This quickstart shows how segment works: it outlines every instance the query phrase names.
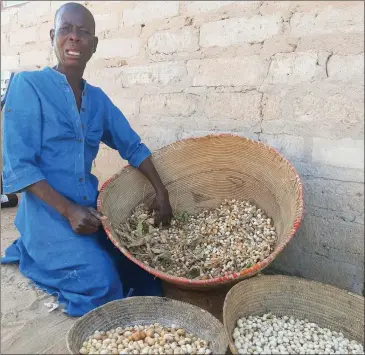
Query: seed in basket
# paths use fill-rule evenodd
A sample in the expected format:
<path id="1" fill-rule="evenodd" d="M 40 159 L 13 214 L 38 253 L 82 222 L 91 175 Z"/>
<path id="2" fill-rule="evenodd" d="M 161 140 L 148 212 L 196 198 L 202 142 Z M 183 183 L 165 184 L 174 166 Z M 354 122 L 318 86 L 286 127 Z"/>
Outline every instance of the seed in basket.
<path id="1" fill-rule="evenodd" d="M 280 317 L 268 313 L 261 316 L 251 316 L 239 319 L 232 335 L 235 343 L 235 346 L 239 354 L 364 354 L 363 345 L 353 340 L 351 341 L 343 336 L 343 334 L 320 327 L 316 323 L 311 323 L 307 320 L 301 320 L 286 316 Z"/>
<path id="2" fill-rule="evenodd" d="M 168 230 L 154 225 L 154 216 L 144 204 L 138 205 L 126 222 L 120 224 L 116 231 L 123 245 L 140 261 L 149 266 L 174 276 L 205 280 L 227 275 L 247 268 L 268 257 L 274 247 L 276 240 L 276 232 L 271 220 L 261 209 L 249 202 L 234 200 L 225 200 L 218 208 L 210 210 L 206 209 L 195 215 L 185 213 L 176 213 Z"/>
<path id="3" fill-rule="evenodd" d="M 174 326 L 168 327 L 164 327 L 159 324 L 152 324 L 154 325 L 136 326 L 133 328 L 124 328 L 120 327 L 110 330 L 105 333 L 97 331 L 85 342 L 80 350 L 80 354 L 197 354 L 201 355 L 206 354 L 211 354 L 208 342 L 198 338 L 192 334 L 187 333 L 185 329 Z"/>

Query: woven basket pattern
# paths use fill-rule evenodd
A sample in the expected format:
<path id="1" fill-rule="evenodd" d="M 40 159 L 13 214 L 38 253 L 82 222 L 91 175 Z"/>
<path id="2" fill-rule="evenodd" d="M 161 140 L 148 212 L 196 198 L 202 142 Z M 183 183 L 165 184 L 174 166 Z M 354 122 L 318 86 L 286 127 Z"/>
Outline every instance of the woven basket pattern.
<path id="1" fill-rule="evenodd" d="M 293 236 L 301 222 L 303 208 L 302 187 L 298 174 L 288 161 L 272 148 L 261 143 L 233 135 L 220 135 L 182 140 L 156 151 L 153 155 L 153 161 L 164 183 L 169 190 L 170 200 L 174 211 L 187 211 L 193 213 L 203 208 L 215 208 L 226 199 L 241 199 L 253 202 L 268 213 L 273 219 L 277 230 L 278 240 L 275 249 L 267 259 L 249 268 L 227 276 L 208 280 L 194 280 L 174 277 L 145 265 L 133 257 L 123 246 L 114 230 L 123 221 L 127 218 L 138 204 L 152 202 L 154 195 L 153 188 L 138 170 L 127 167 L 105 183 L 101 190 L 98 200 L 98 209 L 109 218 L 103 223 L 105 231 L 115 246 L 131 260 L 147 271 L 168 282 L 173 283 L 185 288 L 197 289 L 232 283 L 255 274 L 270 264 L 283 249 Z"/>
<path id="2" fill-rule="evenodd" d="M 233 354 L 237 354 L 232 337 L 238 319 L 252 315 L 261 315 L 270 311 L 277 316 L 293 316 L 299 319 L 306 319 L 328 329 L 340 331 L 351 340 L 356 340 L 364 344 L 364 298 L 329 285 L 294 277 L 283 276 L 259 276 L 240 282 L 229 291 L 226 297 L 223 309 L 223 318 L 225 330 L 229 341 L 229 346 Z"/>
<path id="3" fill-rule="evenodd" d="M 214 354 L 224 354 L 228 347 L 228 342 L 224 331 L 223 324 L 210 314 L 210 313 L 190 304 L 166 298 L 156 297 L 132 297 L 121 300 L 114 301 L 97 308 L 78 319 L 70 330 L 67 335 L 67 348 L 71 354 L 78 354 L 83 342 L 97 330 L 102 331 L 106 331 L 118 327 L 124 327 L 138 325 L 147 325 L 157 323 L 167 326 L 174 324 L 199 337 L 202 339 L 210 342 L 210 348 Z"/>

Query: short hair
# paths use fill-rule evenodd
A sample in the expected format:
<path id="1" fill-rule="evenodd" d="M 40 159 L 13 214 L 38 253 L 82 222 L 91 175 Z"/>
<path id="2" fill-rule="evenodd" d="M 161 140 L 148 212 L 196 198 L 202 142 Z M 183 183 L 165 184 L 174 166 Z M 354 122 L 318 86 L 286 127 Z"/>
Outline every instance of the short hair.
<path id="1" fill-rule="evenodd" d="M 64 12 L 65 8 L 76 9 L 81 9 L 91 17 L 94 29 L 94 31 L 96 26 L 94 17 L 90 10 L 86 8 L 86 7 L 78 3 L 73 2 L 69 2 L 69 3 L 64 4 L 58 9 L 57 10 L 54 17 L 54 27 L 56 27 L 56 25 L 58 18 L 62 12 L 63 10 Z"/>

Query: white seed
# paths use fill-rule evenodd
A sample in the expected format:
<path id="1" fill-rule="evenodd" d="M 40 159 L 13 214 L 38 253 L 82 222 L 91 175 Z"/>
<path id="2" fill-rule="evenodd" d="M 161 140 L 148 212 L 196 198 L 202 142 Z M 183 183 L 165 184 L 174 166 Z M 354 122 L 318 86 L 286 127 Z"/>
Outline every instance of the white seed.
<path id="1" fill-rule="evenodd" d="M 237 321 L 237 326 L 234 330 L 232 336 L 234 339 L 235 346 L 239 354 L 309 354 L 357 354 L 364 353 L 363 345 L 353 340 L 346 339 L 343 334 L 320 327 L 314 323 L 309 323 L 308 320 L 299 320 L 287 316 L 281 317 L 277 317 L 269 313 L 262 316 L 250 316 L 247 318 L 242 318 Z"/>

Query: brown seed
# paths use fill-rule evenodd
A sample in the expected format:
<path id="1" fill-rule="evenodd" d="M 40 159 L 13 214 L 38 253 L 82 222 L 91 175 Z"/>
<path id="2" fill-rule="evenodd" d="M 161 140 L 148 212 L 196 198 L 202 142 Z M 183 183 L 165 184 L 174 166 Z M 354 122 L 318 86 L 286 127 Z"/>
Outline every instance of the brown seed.
<path id="1" fill-rule="evenodd" d="M 141 340 L 142 336 L 141 338 L 141 332 L 139 331 L 137 331 L 133 333 L 132 336 L 131 335 L 133 341 L 136 341 Z"/>

